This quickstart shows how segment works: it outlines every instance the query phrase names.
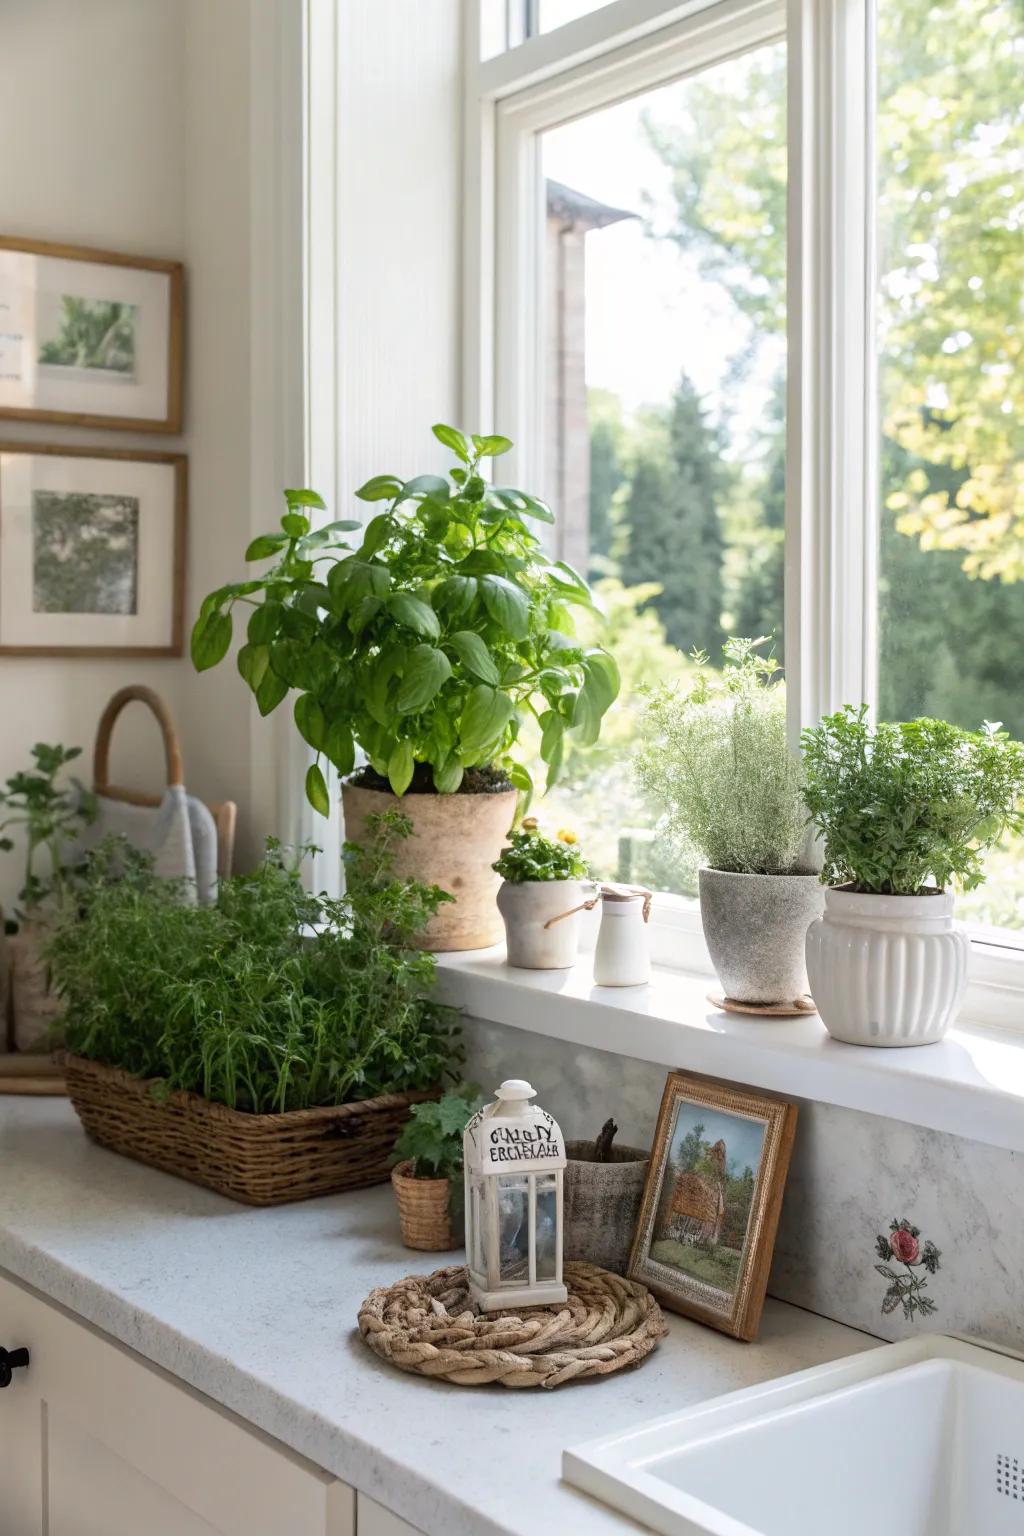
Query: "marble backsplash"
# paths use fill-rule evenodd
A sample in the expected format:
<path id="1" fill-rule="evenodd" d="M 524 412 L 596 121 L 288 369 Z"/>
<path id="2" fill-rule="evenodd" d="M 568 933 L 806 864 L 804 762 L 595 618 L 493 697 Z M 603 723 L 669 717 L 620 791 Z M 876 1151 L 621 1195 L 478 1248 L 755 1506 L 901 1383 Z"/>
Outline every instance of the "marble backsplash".
<path id="1" fill-rule="evenodd" d="M 772 1295 L 891 1341 L 921 1331 L 961 1333 L 1024 1351 L 1024 1163 L 1022 1155 L 878 1116 L 803 1100 L 768 1290 Z M 528 1076 L 568 1138 L 593 1137 L 610 1114 L 619 1124 L 619 1143 L 648 1147 L 652 1137 L 668 1068 L 686 1069 L 685 1059 L 663 1067 L 480 1020 L 466 1020 L 467 1077 L 488 1093 L 506 1076 Z M 907 1317 L 903 1294 L 917 1300 Z"/>

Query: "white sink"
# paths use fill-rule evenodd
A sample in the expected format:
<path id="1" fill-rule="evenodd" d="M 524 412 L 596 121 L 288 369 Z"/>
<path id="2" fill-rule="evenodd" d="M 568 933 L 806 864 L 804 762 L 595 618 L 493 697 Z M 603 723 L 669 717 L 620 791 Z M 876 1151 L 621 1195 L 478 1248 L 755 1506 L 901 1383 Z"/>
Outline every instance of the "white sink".
<path id="1" fill-rule="evenodd" d="M 735 1393 L 563 1453 L 565 1479 L 665 1536 L 870 1536 L 885 1529 L 903 1536 L 1024 1536 L 1024 1362 L 957 1340 L 933 1335 L 877 1349 Z"/>

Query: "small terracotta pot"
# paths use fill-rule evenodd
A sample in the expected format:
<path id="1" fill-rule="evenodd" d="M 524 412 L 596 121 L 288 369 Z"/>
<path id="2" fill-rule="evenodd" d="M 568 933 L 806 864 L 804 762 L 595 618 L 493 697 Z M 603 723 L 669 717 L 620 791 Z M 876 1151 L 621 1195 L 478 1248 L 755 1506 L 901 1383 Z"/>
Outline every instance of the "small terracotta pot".
<path id="1" fill-rule="evenodd" d="M 450 1188 L 448 1179 L 415 1178 L 411 1176 L 412 1160 L 405 1160 L 392 1169 L 391 1178 L 398 1206 L 403 1245 L 412 1249 L 436 1252 L 448 1251 L 461 1246 L 461 1238 L 453 1228 L 450 1207 Z"/>
<path id="2" fill-rule="evenodd" d="M 439 951 L 462 951 L 488 947 L 501 941 L 504 927 L 495 900 L 501 878 L 490 867 L 498 859 L 514 819 L 517 797 L 514 788 L 493 793 L 462 794 L 408 793 L 400 798 L 389 793 L 343 783 L 342 793 L 346 838 L 356 842 L 365 842 L 367 817 L 398 807 L 412 820 L 412 836 L 393 845 L 395 873 L 400 877 L 440 886 L 456 899 L 443 904 L 415 941 L 417 947 Z"/>

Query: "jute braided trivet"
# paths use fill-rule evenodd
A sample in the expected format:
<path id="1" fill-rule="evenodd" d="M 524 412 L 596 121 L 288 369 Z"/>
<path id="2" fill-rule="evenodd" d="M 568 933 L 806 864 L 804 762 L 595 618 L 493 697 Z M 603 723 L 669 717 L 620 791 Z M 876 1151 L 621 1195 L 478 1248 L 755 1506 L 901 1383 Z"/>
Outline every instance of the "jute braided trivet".
<path id="1" fill-rule="evenodd" d="M 497 1382 L 508 1387 L 556 1387 L 575 1379 L 609 1374 L 640 1362 L 667 1332 L 659 1305 L 643 1286 L 586 1263 L 567 1263 L 563 1274 L 569 1297 L 564 1307 L 532 1307 L 504 1313 L 481 1314 L 468 1295 L 466 1269 L 462 1266 L 444 1268 L 424 1276 L 410 1276 L 389 1287 L 374 1289 L 361 1305 L 358 1321 L 361 1335 L 378 1355 L 404 1370 L 466 1386 Z"/>

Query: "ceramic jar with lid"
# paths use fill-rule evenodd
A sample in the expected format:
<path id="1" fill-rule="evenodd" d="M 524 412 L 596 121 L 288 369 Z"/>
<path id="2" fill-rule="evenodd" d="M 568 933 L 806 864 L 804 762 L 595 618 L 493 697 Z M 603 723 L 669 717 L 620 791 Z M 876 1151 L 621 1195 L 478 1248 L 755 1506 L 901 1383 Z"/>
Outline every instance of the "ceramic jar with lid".
<path id="1" fill-rule="evenodd" d="M 600 888 L 601 920 L 594 960 L 594 981 L 598 986 L 633 986 L 645 984 L 650 980 L 650 946 L 648 925 L 653 894 L 645 888 L 605 882 Z"/>

